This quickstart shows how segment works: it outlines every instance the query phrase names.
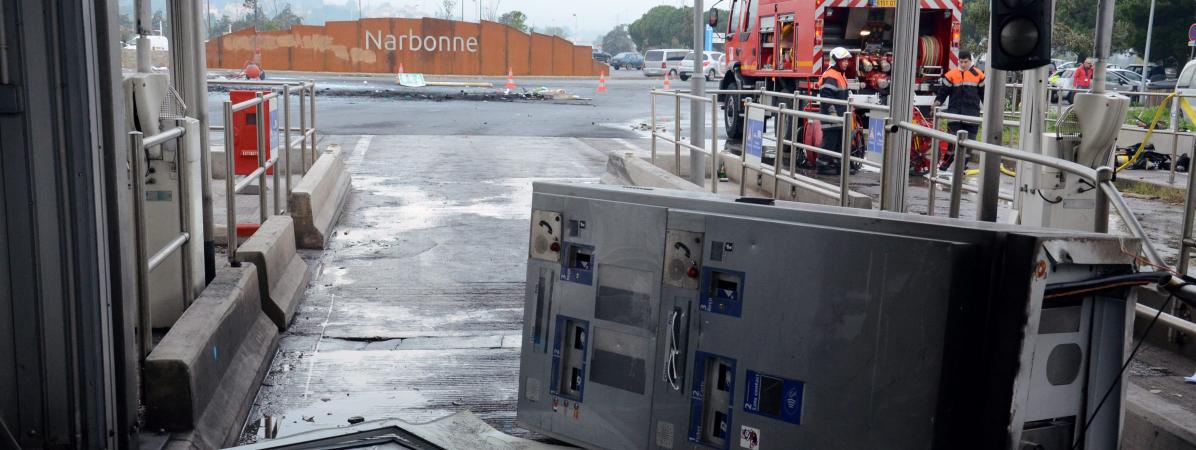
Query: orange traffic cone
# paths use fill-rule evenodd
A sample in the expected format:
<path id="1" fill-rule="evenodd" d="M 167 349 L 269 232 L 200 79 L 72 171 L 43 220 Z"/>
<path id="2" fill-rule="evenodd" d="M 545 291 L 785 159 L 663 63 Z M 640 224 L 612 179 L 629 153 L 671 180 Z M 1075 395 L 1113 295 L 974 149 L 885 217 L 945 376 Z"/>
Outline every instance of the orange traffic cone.
<path id="1" fill-rule="evenodd" d="M 508 74 L 507 81 L 505 88 L 509 90 L 514 90 L 516 87 L 513 77 L 513 71 L 510 67 L 509 70 Z"/>
<path id="2" fill-rule="evenodd" d="M 666 73 L 665 76 L 663 84 L 663 89 L 667 91 L 668 90 L 670 90 L 670 78 L 669 73 Z"/>
<path id="3" fill-rule="evenodd" d="M 599 85 L 597 89 L 597 92 L 601 93 L 605 93 L 607 90 L 605 83 L 605 73 L 604 71 L 599 74 L 601 75 L 600 76 Z"/>
<path id="4" fill-rule="evenodd" d="M 405 73 L 404 70 L 404 66 L 401 62 L 399 68 L 399 72 L 398 72 L 400 75 Z"/>

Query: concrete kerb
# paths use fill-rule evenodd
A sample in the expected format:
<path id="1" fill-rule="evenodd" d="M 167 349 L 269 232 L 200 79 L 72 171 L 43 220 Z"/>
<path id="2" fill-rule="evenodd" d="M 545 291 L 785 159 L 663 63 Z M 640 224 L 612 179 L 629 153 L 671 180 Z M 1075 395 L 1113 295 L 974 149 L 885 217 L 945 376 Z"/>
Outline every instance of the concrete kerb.
<path id="1" fill-rule="evenodd" d="M 251 263 L 256 267 L 261 296 L 261 309 L 270 318 L 280 331 L 287 329 L 310 278 L 306 263 L 297 254 L 294 220 L 288 216 L 272 216 L 258 230 L 237 249 L 236 259 L 243 262 Z"/>
<path id="2" fill-rule="evenodd" d="M 695 191 L 706 191 L 671 173 L 674 156 L 671 152 L 658 153 L 656 167 L 645 159 L 627 155 L 612 153 L 608 156 L 607 172 L 611 178 L 618 179 L 617 183 L 640 186 L 676 189 Z M 828 205 L 839 205 L 840 198 L 838 185 L 797 174 L 792 176 L 782 173 L 779 182 L 779 194 L 776 198 L 780 200 Z M 749 167 L 746 172 L 749 182 L 746 191 L 747 195 L 772 197 L 773 177 L 771 173 L 758 171 Z M 740 157 L 727 153 L 719 153 L 719 157 L 730 179 L 738 184 L 742 163 Z M 849 194 L 849 207 L 872 209 L 872 197 L 852 190 Z M 688 164 L 682 164 L 681 177 L 688 176 Z M 681 156 L 683 161 L 688 159 L 688 151 L 683 151 Z M 727 194 L 720 190 L 723 195 Z"/>
<path id="3" fill-rule="evenodd" d="M 254 387 L 265 373 L 277 342 L 278 328 L 262 313 L 257 268 L 250 263 L 239 267 L 224 268 L 164 337 L 147 358 L 144 367 L 144 381 L 147 424 L 149 428 L 184 432 L 181 438 L 200 448 L 216 448 L 228 442 L 230 428 L 237 428 L 247 415 L 256 391 Z M 234 438 L 238 431 L 231 431 Z"/>
<path id="4" fill-rule="evenodd" d="M 1146 449 L 1155 450 L 1185 450 L 1196 449 L 1196 434 L 1192 430 L 1192 424 L 1196 423 L 1196 415 L 1178 406 L 1159 399 L 1144 388 L 1134 383 L 1129 383 L 1126 393 L 1126 406 L 1121 448 L 1128 450 Z"/>
<path id="5" fill-rule="evenodd" d="M 322 154 L 297 186 L 293 188 L 289 206 L 294 221 L 298 247 L 306 249 L 324 249 L 350 191 L 351 178 L 341 157 L 341 149 L 333 149 Z"/>

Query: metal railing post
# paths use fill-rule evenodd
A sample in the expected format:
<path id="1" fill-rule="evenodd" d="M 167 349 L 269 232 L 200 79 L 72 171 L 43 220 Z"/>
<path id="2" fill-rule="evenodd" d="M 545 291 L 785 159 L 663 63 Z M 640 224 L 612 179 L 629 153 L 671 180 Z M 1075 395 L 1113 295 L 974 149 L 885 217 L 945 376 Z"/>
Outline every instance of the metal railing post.
<path id="1" fill-rule="evenodd" d="M 227 256 L 231 267 L 240 267 L 240 263 L 236 259 L 237 240 L 236 231 L 236 196 L 234 159 L 235 155 L 233 137 L 233 114 L 231 101 L 224 101 L 224 122 L 226 126 L 224 130 L 224 143 L 226 150 L 226 174 L 225 178 L 226 196 L 226 208 Z"/>
<path id="2" fill-rule="evenodd" d="M 145 240 L 144 179 L 145 175 L 142 158 L 145 154 L 142 143 L 144 138 L 143 133 L 135 131 L 129 133 L 130 147 L 130 161 L 132 173 L 134 220 L 137 291 L 138 321 L 140 349 L 142 357 L 148 356 L 152 348 L 152 314 L 149 303 L 148 256 Z"/>
<path id="3" fill-rule="evenodd" d="M 894 152 L 899 151 L 896 147 L 896 136 L 898 127 L 891 116 L 885 119 L 883 149 L 883 162 L 881 166 L 881 175 L 882 183 L 880 184 L 881 192 L 880 196 L 882 200 L 890 198 L 889 189 L 896 189 L 900 191 L 900 186 L 897 186 L 890 180 L 893 175 L 891 174 L 892 170 L 903 170 L 899 168 L 892 168 L 890 163 L 896 161 L 900 161 L 902 158 L 894 158 L 887 156 Z M 891 209 L 901 205 L 890 204 L 890 202 L 882 201 L 881 210 L 896 210 L 900 212 L 904 212 L 903 210 Z M 894 194 L 891 196 L 895 197 L 898 195 Z"/>
<path id="4" fill-rule="evenodd" d="M 806 151 L 801 149 L 795 144 L 801 140 L 801 138 L 798 134 L 798 116 L 789 121 L 790 129 L 790 133 L 791 141 L 796 143 L 790 146 L 789 174 L 791 178 L 797 178 L 795 173 L 797 166 L 796 161 L 800 152 Z M 795 104 L 799 106 L 799 111 L 801 102 L 795 99 Z"/>
<path id="5" fill-rule="evenodd" d="M 939 174 L 938 166 L 941 156 L 940 151 L 940 141 L 935 138 L 930 138 L 931 150 L 930 175 L 928 185 L 928 203 L 927 216 L 935 216 L 936 198 L 936 193 L 938 185 L 937 178 Z M 939 114 L 941 109 L 936 107 L 932 109 L 933 118 L 932 122 L 934 130 L 940 130 L 941 124 Z"/>
<path id="6" fill-rule="evenodd" d="M 1104 189 L 1095 189 L 1094 224 L 1094 232 L 1099 233 L 1108 233 L 1109 199 Z M 1113 168 L 1106 166 L 1102 166 L 1096 169 L 1097 179 L 1097 185 L 1099 186 L 1112 181 L 1114 173 Z"/>
<path id="7" fill-rule="evenodd" d="M 300 154 L 301 160 L 301 173 L 305 175 L 308 169 L 307 161 L 308 151 L 308 133 L 306 109 L 309 86 L 305 85 L 301 90 L 299 98 L 299 108 L 300 130 L 302 134 L 301 150 Z"/>
<path id="8" fill-rule="evenodd" d="M 179 210 L 180 232 L 188 237 L 188 242 L 197 235 L 190 229 L 191 219 L 191 211 L 186 202 L 191 198 L 188 183 L 190 176 L 189 167 L 181 138 L 175 138 L 176 148 L 176 161 L 178 174 L 177 179 L 177 187 L 179 194 Z M 185 244 L 180 247 L 182 279 L 182 292 L 184 308 L 189 307 L 195 298 L 193 294 L 193 287 L 191 260 L 191 245 Z"/>
<path id="9" fill-rule="evenodd" d="M 260 91 L 256 93 L 256 98 L 260 101 L 255 107 L 257 150 L 257 155 L 258 165 L 262 170 L 258 177 L 258 185 L 259 209 L 260 223 L 264 223 L 267 219 L 268 215 L 268 207 L 266 195 L 266 154 L 267 150 L 266 145 L 266 130 L 265 113 L 268 109 L 265 104 L 267 102 L 263 99 L 263 95 Z"/>
<path id="10" fill-rule="evenodd" d="M 851 146 L 854 129 L 854 109 L 851 103 L 849 102 L 842 117 L 844 122 L 842 127 L 843 133 L 842 138 L 840 174 L 840 206 L 847 207 L 850 203 L 849 186 L 851 166 Z"/>
<path id="11" fill-rule="evenodd" d="M 1176 165 L 1178 153 L 1178 143 L 1179 117 L 1178 113 L 1180 96 L 1172 97 L 1172 103 L 1170 113 L 1171 124 L 1170 128 L 1172 135 L 1172 142 L 1171 160 L 1169 174 L 1169 185 L 1174 185 L 1176 174 Z"/>
<path id="12" fill-rule="evenodd" d="M 964 145 L 965 141 L 969 138 L 967 130 L 959 130 L 956 135 L 958 141 L 955 147 L 955 158 L 953 168 L 953 177 L 951 187 L 951 195 L 949 205 L 949 218 L 958 218 L 960 213 L 960 205 L 966 168 L 966 163 L 969 151 Z"/>
<path id="13" fill-rule="evenodd" d="M 1187 274 L 1192 254 L 1192 247 L 1191 242 L 1193 234 L 1192 230 L 1193 226 L 1193 222 L 1196 217 L 1196 175 L 1190 168 L 1188 176 L 1187 194 L 1184 206 L 1184 213 L 1181 231 L 1180 248 L 1180 255 L 1177 266 L 1179 274 Z"/>
<path id="14" fill-rule="evenodd" d="M 747 160 L 746 160 L 748 140 L 748 129 L 747 122 L 752 102 L 750 98 L 743 99 L 744 103 L 743 108 L 744 120 L 742 128 L 741 153 L 740 188 L 739 195 L 744 196 L 746 192 L 746 182 Z"/>
<path id="15" fill-rule="evenodd" d="M 291 94 L 290 85 L 285 85 L 283 89 L 284 129 L 284 143 L 282 159 L 284 162 L 284 169 L 280 172 L 285 174 L 285 199 L 283 209 L 280 210 L 276 207 L 280 214 L 285 213 L 289 211 L 289 200 L 292 190 L 292 173 L 291 164 L 289 158 L 292 149 L 291 140 L 291 121 L 290 96 Z M 280 174 L 277 164 L 275 164 L 275 179 Z"/>
<path id="16" fill-rule="evenodd" d="M 679 177 L 681 176 L 680 169 L 681 160 L 680 155 L 681 145 L 680 141 L 681 137 L 681 98 L 674 94 L 675 105 L 674 128 L 675 168 L 675 174 Z"/>
<path id="17" fill-rule="evenodd" d="M 654 166 L 656 163 L 657 144 L 656 125 L 656 94 L 655 96 L 656 89 L 652 88 L 650 92 L 651 106 L 651 115 L 650 126 L 651 138 L 650 149 L 651 153 L 650 160 Z"/>
<path id="18" fill-rule="evenodd" d="M 313 165 L 317 159 L 318 149 L 317 127 L 316 118 L 316 86 L 314 80 L 308 80 L 311 84 L 310 115 L 310 124 L 312 143 L 311 149 L 312 153 L 311 161 Z"/>
<path id="19" fill-rule="evenodd" d="M 779 198 L 779 178 L 781 174 L 780 165 L 783 150 L 784 132 L 783 134 L 786 117 L 785 111 L 789 108 L 787 104 L 782 102 L 778 106 L 774 126 L 776 138 L 773 169 L 774 169 L 774 181 L 772 191 L 773 199 Z"/>
<path id="20" fill-rule="evenodd" d="M 718 193 L 719 176 L 718 178 L 719 153 L 717 139 L 719 115 L 718 112 L 718 94 L 711 95 L 711 102 L 712 106 L 711 111 L 711 193 Z"/>

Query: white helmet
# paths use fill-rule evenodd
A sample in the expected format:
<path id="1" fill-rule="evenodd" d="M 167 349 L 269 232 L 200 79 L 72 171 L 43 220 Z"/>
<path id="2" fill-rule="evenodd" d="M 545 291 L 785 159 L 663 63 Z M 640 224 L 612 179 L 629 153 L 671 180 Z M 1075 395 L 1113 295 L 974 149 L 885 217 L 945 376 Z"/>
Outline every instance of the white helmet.
<path id="1" fill-rule="evenodd" d="M 832 49 L 830 53 L 830 57 L 835 61 L 849 59 L 851 55 L 850 51 L 842 47 L 837 47 Z"/>

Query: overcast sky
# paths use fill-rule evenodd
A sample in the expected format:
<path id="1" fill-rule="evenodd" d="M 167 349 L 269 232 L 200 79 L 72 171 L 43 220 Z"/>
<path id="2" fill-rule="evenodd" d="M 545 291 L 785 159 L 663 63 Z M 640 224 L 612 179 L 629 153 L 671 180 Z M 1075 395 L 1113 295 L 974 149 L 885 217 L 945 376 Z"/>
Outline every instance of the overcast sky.
<path id="1" fill-rule="evenodd" d="M 692 6 L 692 0 L 464 0 L 464 20 L 477 21 L 479 1 L 483 8 L 495 6 L 499 14 L 513 10 L 520 10 L 528 16 L 528 24 L 540 28 L 548 26 L 558 26 L 581 31 L 575 34 L 579 41 L 588 41 L 608 31 L 619 23 L 630 23 L 654 6 L 665 4 L 675 6 L 687 5 Z M 326 20 L 349 20 L 357 18 L 358 0 L 260 0 L 263 9 L 270 14 L 277 5 L 292 4 L 296 12 L 305 17 L 307 23 L 321 23 Z M 443 0 L 360 0 L 364 17 L 407 17 L 434 16 Z M 227 14 L 235 17 L 241 13 L 243 0 L 203 0 L 209 3 L 214 14 Z M 460 15 L 462 0 L 457 0 L 456 15 Z M 704 7 L 708 9 L 715 0 L 706 0 Z"/>

